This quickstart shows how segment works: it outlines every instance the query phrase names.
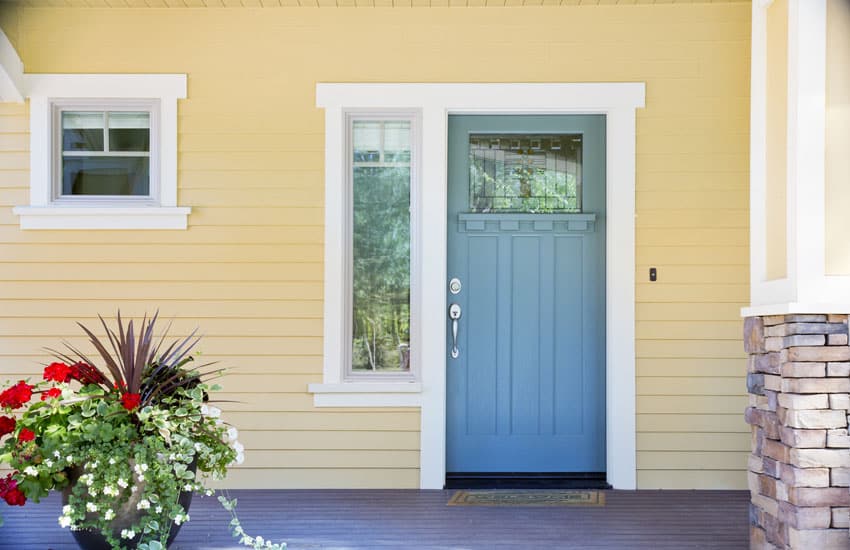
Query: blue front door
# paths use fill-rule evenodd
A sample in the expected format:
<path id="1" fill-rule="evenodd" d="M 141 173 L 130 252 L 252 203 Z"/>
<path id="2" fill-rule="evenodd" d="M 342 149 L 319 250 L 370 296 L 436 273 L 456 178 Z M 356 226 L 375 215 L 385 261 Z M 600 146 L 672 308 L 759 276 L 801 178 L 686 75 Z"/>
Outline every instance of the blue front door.
<path id="1" fill-rule="evenodd" d="M 447 332 L 447 469 L 448 473 L 569 472 L 605 472 L 605 119 L 602 115 L 466 116 L 449 117 L 448 188 L 448 277 L 461 283 L 449 286 L 447 300 L 460 311 L 455 342 L 450 319 Z"/>

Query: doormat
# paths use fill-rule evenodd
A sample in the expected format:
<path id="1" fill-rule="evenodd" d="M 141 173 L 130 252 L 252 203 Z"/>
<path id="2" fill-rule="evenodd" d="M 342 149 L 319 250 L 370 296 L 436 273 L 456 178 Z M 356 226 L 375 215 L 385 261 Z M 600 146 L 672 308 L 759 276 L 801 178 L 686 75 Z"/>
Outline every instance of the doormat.
<path id="1" fill-rule="evenodd" d="M 448 502 L 447 506 L 484 506 L 547 507 L 570 506 L 586 506 L 597 507 L 605 505 L 605 493 L 598 491 L 589 491 L 531 490 L 460 490 L 455 493 Z"/>

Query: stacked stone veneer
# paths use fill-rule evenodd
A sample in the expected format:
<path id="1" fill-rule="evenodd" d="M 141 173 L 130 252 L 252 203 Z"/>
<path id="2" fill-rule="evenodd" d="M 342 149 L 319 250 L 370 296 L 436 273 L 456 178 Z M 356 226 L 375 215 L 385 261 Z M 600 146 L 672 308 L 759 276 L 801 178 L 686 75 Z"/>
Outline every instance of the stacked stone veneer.
<path id="1" fill-rule="evenodd" d="M 752 427 L 752 453 L 749 460 L 751 548 L 821 550 L 850 548 L 850 437 L 848 433 L 848 415 L 850 411 L 850 352 L 847 315 L 782 315 L 746 318 L 744 331 L 745 349 L 749 356 L 747 381 L 750 401 L 745 418 Z"/>

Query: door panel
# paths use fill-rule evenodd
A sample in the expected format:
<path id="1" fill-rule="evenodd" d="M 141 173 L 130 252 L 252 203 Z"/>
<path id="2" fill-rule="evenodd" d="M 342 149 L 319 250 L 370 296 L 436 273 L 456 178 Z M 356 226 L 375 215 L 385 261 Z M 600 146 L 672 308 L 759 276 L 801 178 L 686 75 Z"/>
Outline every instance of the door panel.
<path id="1" fill-rule="evenodd" d="M 459 358 L 447 358 L 447 472 L 603 472 L 605 468 L 604 294 L 605 206 L 604 117 L 593 115 L 572 116 L 451 116 L 449 122 L 448 276 L 461 278 L 463 290 L 447 300 L 462 307 L 458 338 Z M 556 155 L 570 138 L 579 149 L 570 157 Z M 569 192 L 578 188 L 579 197 L 551 197 L 552 193 Z M 580 204 L 581 211 L 558 211 L 557 206 L 574 208 Z M 556 152 L 551 158 L 537 152 L 547 148 Z M 471 173 L 477 178 L 476 189 L 470 189 Z M 487 135 L 494 136 L 495 148 L 491 151 Z M 446 331 L 451 349 L 451 329 Z M 493 205 L 508 205 L 501 211 Z"/>

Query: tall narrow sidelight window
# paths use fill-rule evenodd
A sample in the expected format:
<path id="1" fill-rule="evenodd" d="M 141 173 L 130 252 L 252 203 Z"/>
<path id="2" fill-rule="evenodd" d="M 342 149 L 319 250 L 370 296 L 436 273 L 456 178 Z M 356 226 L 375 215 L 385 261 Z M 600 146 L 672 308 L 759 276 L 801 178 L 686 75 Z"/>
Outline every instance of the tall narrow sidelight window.
<path id="1" fill-rule="evenodd" d="M 410 370 L 411 220 L 410 216 L 412 172 L 411 120 L 398 118 L 350 118 L 350 139 L 352 222 L 351 247 L 352 302 L 351 319 L 351 374 L 355 376 L 382 373 L 407 374 Z"/>

